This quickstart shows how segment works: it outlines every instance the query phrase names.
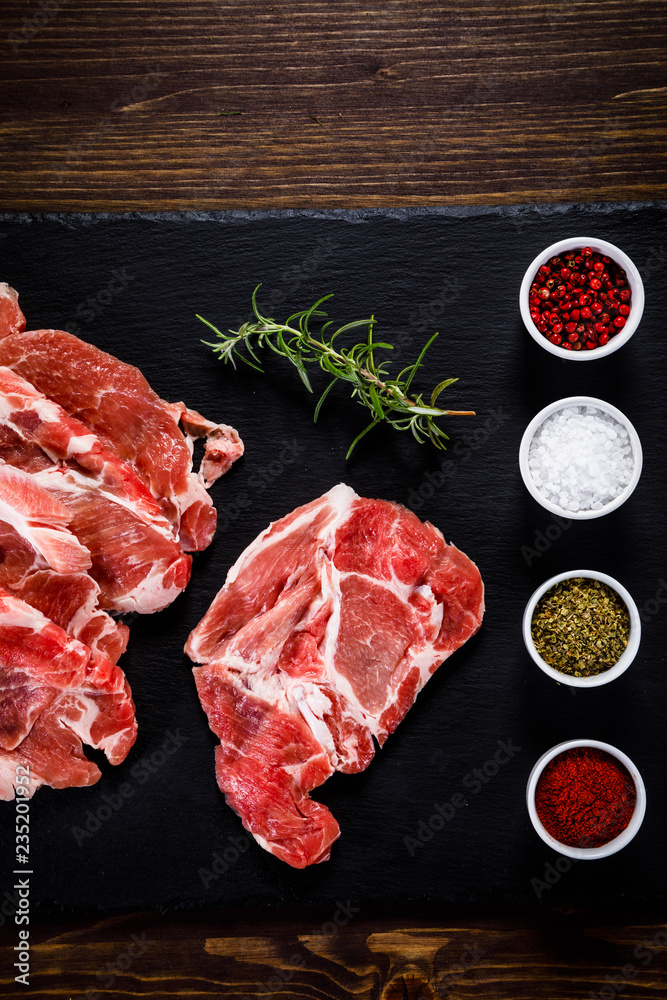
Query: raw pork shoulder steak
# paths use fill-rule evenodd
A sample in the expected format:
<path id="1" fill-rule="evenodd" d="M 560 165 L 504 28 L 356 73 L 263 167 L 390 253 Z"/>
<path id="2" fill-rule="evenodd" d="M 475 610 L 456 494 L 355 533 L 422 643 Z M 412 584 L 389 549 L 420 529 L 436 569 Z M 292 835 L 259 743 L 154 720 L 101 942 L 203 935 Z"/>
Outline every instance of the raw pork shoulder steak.
<path id="1" fill-rule="evenodd" d="M 484 607 L 482 581 L 477 567 L 432 526 L 397 504 L 361 498 L 343 483 L 268 527 L 241 555 L 207 613 L 188 639 L 185 652 L 199 665 L 194 670 L 197 689 L 211 727 L 221 742 L 215 753 L 218 785 L 259 845 L 298 869 L 327 859 L 340 828 L 327 807 L 309 798 L 309 792 L 323 783 L 334 770 L 351 773 L 366 769 L 374 754 L 373 736 L 380 745 L 397 727 L 438 665 L 479 629 Z"/>
<path id="2" fill-rule="evenodd" d="M 155 500 L 131 467 L 103 448 L 95 434 L 10 369 L 0 366 L 0 458 L 27 473 L 40 485 L 51 492 L 70 512 L 69 528 L 89 552 L 92 563 L 90 573 L 100 586 L 100 606 L 110 610 L 151 613 L 166 607 L 188 584 L 192 557 L 183 554 L 168 522 Z"/>
<path id="3" fill-rule="evenodd" d="M 29 474 L 0 462 L 0 587 L 10 591 L 34 607 L 75 638 L 104 655 L 115 663 L 126 648 L 129 631 L 126 625 L 117 622 L 97 606 L 100 588 L 87 571 L 91 566 L 90 551 L 66 528 L 71 519 L 71 511 Z"/>
<path id="4" fill-rule="evenodd" d="M 216 512 L 207 490 L 243 453 L 243 444 L 235 429 L 225 424 L 215 424 L 181 402 L 170 404 L 156 394 L 138 369 L 64 331 L 50 329 L 27 331 L 25 318 L 19 307 L 17 293 L 5 283 L 0 283 L 0 364 L 9 367 L 93 431 L 105 446 L 134 468 L 160 505 L 185 551 L 200 551 L 210 544 L 216 527 Z M 193 441 L 197 438 L 205 438 L 205 452 L 198 474 L 192 471 Z"/>
<path id="5" fill-rule="evenodd" d="M 100 769 L 82 753 L 82 742 L 104 751 L 111 764 L 118 764 L 126 757 L 136 738 L 134 706 L 128 684 L 121 669 L 104 656 L 71 637 L 37 610 L 0 588 L 0 800 L 13 798 L 18 766 L 30 769 L 29 794 L 45 782 L 56 788 L 90 785 L 101 777 Z"/>

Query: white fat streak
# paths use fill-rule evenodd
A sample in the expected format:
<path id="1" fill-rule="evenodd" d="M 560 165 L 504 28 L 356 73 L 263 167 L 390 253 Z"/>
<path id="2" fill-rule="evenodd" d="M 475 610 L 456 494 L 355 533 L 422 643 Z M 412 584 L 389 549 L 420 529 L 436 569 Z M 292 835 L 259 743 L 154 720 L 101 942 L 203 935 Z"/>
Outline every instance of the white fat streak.
<path id="1" fill-rule="evenodd" d="M 252 830 L 249 831 L 260 847 L 261 847 L 269 853 L 274 854 L 277 856 L 276 851 L 276 845 L 268 841 L 257 833 Z"/>
<path id="2" fill-rule="evenodd" d="M 50 527 L 46 524 L 40 525 L 31 524 L 28 518 L 20 513 L 11 505 L 0 498 L 0 519 L 15 529 L 18 534 L 30 544 L 36 555 L 31 569 L 35 570 L 49 568 L 54 568 L 48 557 L 43 552 L 39 536 L 46 537 L 50 536 L 57 541 L 61 541 L 85 557 L 85 564 L 81 568 L 89 568 L 91 564 L 90 553 L 64 525 L 60 527 Z"/>
<path id="3" fill-rule="evenodd" d="M 60 467 L 52 467 L 33 474 L 33 478 L 41 485 L 49 489 L 53 489 L 72 494 L 79 494 L 88 490 L 93 489 L 106 499 L 120 507 L 129 511 L 143 523 L 150 526 L 170 541 L 174 541 L 173 533 L 170 525 L 162 515 L 153 515 L 150 511 L 146 511 L 141 503 L 136 503 L 129 499 L 115 494 L 105 489 L 102 483 L 96 478 L 92 480 L 75 469 Z"/>
<path id="4" fill-rule="evenodd" d="M 267 671 L 262 661 L 247 661 L 240 652 L 226 651 L 224 657 L 224 666 L 237 685 L 278 708 L 284 710 L 288 710 L 286 692 L 278 673 L 270 669 Z"/>
<path id="5" fill-rule="evenodd" d="M 11 395 L 5 396 L 0 393 L 0 423 L 9 427 L 19 436 L 21 440 L 26 441 L 26 437 L 20 427 L 16 426 L 13 420 L 13 414 L 22 407 L 10 404 Z M 54 462 L 58 462 L 60 457 L 50 450 L 45 445 L 41 444 L 39 446 L 44 453 L 48 457 Z"/>
<path id="6" fill-rule="evenodd" d="M 149 574 L 134 588 L 115 600 L 114 610 L 125 612 L 135 612 L 143 614 L 153 613 L 162 610 L 174 600 L 181 593 L 181 589 L 176 586 L 165 588 L 164 583 L 165 568 L 160 564 L 154 564 Z"/>
<path id="7" fill-rule="evenodd" d="M 90 451 L 98 441 L 98 437 L 91 433 L 87 435 L 72 436 L 68 442 L 68 452 L 72 455 L 83 454 Z"/>
<path id="8" fill-rule="evenodd" d="M 322 591 L 311 604 L 307 616 L 308 620 L 324 602 L 329 602 L 332 608 L 321 649 L 325 662 L 325 681 L 312 682 L 280 673 L 267 674 L 262 671 L 253 672 L 250 688 L 272 704 L 279 704 L 299 713 L 310 729 L 314 737 L 327 754 L 333 767 L 340 763 L 331 731 L 322 716 L 332 707 L 330 701 L 321 688 L 327 683 L 339 691 L 344 687 L 348 688 L 352 704 L 358 707 L 358 701 L 348 682 L 337 675 L 333 684 L 333 640 L 327 643 L 327 637 L 337 634 L 340 618 L 340 588 L 330 584 L 330 577 L 337 577 L 338 573 L 326 553 L 327 542 L 334 538 L 339 527 L 349 516 L 352 504 L 359 496 L 346 484 L 339 484 L 324 495 L 333 510 L 333 515 L 322 528 L 321 545 L 316 555 L 323 584 Z M 308 525 L 314 513 L 311 507 L 295 520 L 271 537 L 269 545 Z M 252 553 L 248 549 L 230 572 L 233 581 L 242 565 Z M 256 552 L 274 525 L 270 525 L 249 548 Z M 279 702 L 276 701 L 276 686 L 280 689 Z"/>
<path id="9" fill-rule="evenodd" d="M 1 600 L 6 608 L 0 607 L 0 626 L 28 628 L 37 632 L 41 631 L 46 625 L 51 624 L 49 619 L 44 616 L 41 612 L 19 599 L 10 597 L 3 593 Z"/>
<path id="10" fill-rule="evenodd" d="M 145 509 L 141 503 L 107 492 L 104 488 L 101 478 L 97 476 L 92 480 L 102 495 L 111 501 L 131 511 L 145 523 L 150 525 L 171 541 L 175 540 L 172 527 L 163 516 Z M 69 468 L 65 473 L 63 467 L 58 465 L 54 468 L 43 470 L 32 475 L 36 480 L 50 489 L 53 485 L 48 477 L 59 475 L 58 487 L 71 492 L 85 488 L 89 489 L 91 485 L 91 477 Z M 26 408 L 35 412 L 44 423 L 62 424 L 63 418 L 69 417 L 59 406 L 47 398 L 40 395 L 32 396 L 26 392 L 26 396 L 21 398 L 21 404 L 27 399 L 30 405 Z M 74 458 L 89 451 L 100 440 L 92 432 L 86 435 L 71 435 L 68 440 L 68 454 Z M 12 427 L 22 439 L 27 440 L 21 429 L 14 424 L 12 415 L 23 406 L 11 406 L 11 394 L 7 396 L 0 395 L 0 421 Z M 43 443 L 39 442 L 39 448 L 56 463 L 60 462 L 60 457 L 48 449 Z M 191 486 L 189 481 L 189 492 L 193 492 Z M 66 477 L 70 482 L 65 486 Z M 197 479 L 192 473 L 191 478 Z M 189 503 L 194 502 L 194 496 Z"/>
<path id="11" fill-rule="evenodd" d="M 0 498 L 0 521 L 10 525 L 23 538 L 29 541 L 35 553 L 35 557 L 32 568 L 37 569 L 43 569 L 48 568 L 50 564 L 41 552 L 31 535 L 31 527 L 28 523 L 27 518 L 19 513 L 12 505 Z"/>
<path id="12" fill-rule="evenodd" d="M 198 481 L 196 473 L 189 471 L 186 478 L 187 486 L 184 492 L 177 493 L 170 491 L 167 497 L 172 501 L 178 512 L 180 519 L 188 508 L 197 502 L 201 502 L 208 506 L 212 506 L 212 501 L 209 495 Z"/>
<path id="13" fill-rule="evenodd" d="M 96 698 L 88 697 L 83 691 L 78 691 L 77 706 L 82 709 L 82 717 L 77 720 L 70 717 L 69 711 L 59 718 L 59 722 L 71 730 L 82 742 L 99 750 L 99 744 L 92 741 L 91 730 L 100 713 Z"/>
<path id="14" fill-rule="evenodd" d="M 14 757 L 8 756 L 0 749 L 0 800 L 10 801 L 15 798 L 14 790 L 17 784 L 16 777 L 16 771 L 17 767 L 21 762 Z M 28 789 L 28 796 L 21 795 L 21 798 L 30 798 L 34 795 L 35 791 L 45 783 L 43 778 L 33 773 L 31 765 L 30 767 L 30 779 L 28 785 L 21 783 L 21 786 Z"/>
<path id="15" fill-rule="evenodd" d="M 97 604 L 100 588 L 96 581 L 92 581 L 95 583 L 95 589 L 91 588 L 89 596 L 85 603 L 79 606 L 71 620 L 69 626 L 69 630 L 72 635 L 77 636 L 93 618 L 98 610 Z M 116 626 L 111 617 L 107 616 L 104 628 L 96 640 L 96 645 L 103 636 L 113 634 Z"/>
<path id="16" fill-rule="evenodd" d="M 394 683 L 385 704 L 375 713 L 370 713 L 363 708 L 351 682 L 336 670 L 334 660 L 340 627 L 342 598 L 341 581 L 349 575 L 366 578 L 373 587 L 382 586 L 406 603 L 414 589 L 400 581 L 394 575 L 390 582 L 358 573 L 342 574 L 331 560 L 326 560 L 322 568 L 322 597 L 331 603 L 331 612 L 320 649 L 323 659 L 325 677 L 324 684 L 334 689 L 342 698 L 345 715 L 366 728 L 377 738 L 380 734 L 379 718 L 393 702 L 398 685 L 409 668 L 416 666 L 420 672 L 419 691 L 430 678 L 432 668 L 445 658 L 442 653 L 436 651 L 432 643 L 424 643 L 422 648 L 397 664 L 392 679 Z M 349 517 L 351 506 L 357 495 L 342 484 L 327 493 L 336 507 L 336 517 L 327 527 L 327 536 L 333 540 L 338 529 Z M 443 607 L 435 599 L 430 587 L 424 585 L 414 590 L 431 603 L 430 623 L 434 630 L 434 637 L 438 634 L 443 619 Z M 335 766 L 335 761 L 329 750 L 329 744 L 320 736 L 323 726 L 330 735 L 328 728 L 320 716 L 317 720 L 317 725 L 313 725 L 313 712 L 301 713 L 310 726 L 313 733 L 327 749 Z"/>
<path id="17" fill-rule="evenodd" d="M 235 581 L 239 573 L 246 563 L 252 560 L 257 551 L 264 547 L 265 541 L 277 522 L 271 522 L 267 528 L 248 546 L 229 570 L 223 588 Z M 270 544 L 277 542 L 310 523 L 313 516 L 313 507 L 308 503 L 300 516 L 277 532 L 270 538 Z M 321 501 L 328 498 L 334 509 L 338 509 L 347 500 L 347 511 L 357 495 L 352 489 L 344 484 L 339 484 L 317 500 Z M 331 528 L 329 524 L 325 528 L 326 534 L 330 533 Z M 335 521 L 336 527 L 340 522 L 338 514 Z"/>
<path id="18" fill-rule="evenodd" d="M 237 578 L 247 564 L 251 563 L 257 553 L 267 544 L 271 545 L 306 526 L 311 522 L 313 515 L 313 508 L 309 503 L 300 516 L 268 539 L 270 533 L 277 522 L 271 522 L 241 554 L 237 560 L 231 567 L 228 572 L 223 585 L 212 603 L 211 608 L 215 605 L 217 599 Z M 207 633 L 203 630 L 199 632 L 201 624 L 195 629 L 195 638 L 189 641 L 189 656 L 198 663 L 210 662 L 210 658 L 201 653 L 201 644 L 208 638 Z M 315 502 L 321 502 L 325 497 L 340 496 L 342 491 L 348 493 L 350 498 L 349 503 L 357 496 L 352 489 L 343 484 L 339 484 Z"/>
<path id="19" fill-rule="evenodd" d="M 326 684 L 330 685 L 342 698 L 345 714 L 358 723 L 373 730 L 372 719 L 361 706 L 356 692 L 349 680 L 337 671 L 334 662 L 340 626 L 342 598 L 341 580 L 349 574 L 341 574 L 332 562 L 328 566 L 328 577 L 325 573 L 327 595 L 331 601 L 332 612 L 328 621 L 323 642 L 320 648 L 323 658 Z"/>
<path id="20" fill-rule="evenodd" d="M 45 627 L 54 625 L 51 621 L 39 611 L 18 598 L 13 598 L 5 593 L 1 599 L 6 608 L 0 607 L 0 629 L 4 627 L 23 628 L 39 634 Z M 89 654 L 88 648 L 76 639 L 63 633 L 64 639 L 62 646 L 63 654 L 72 652 L 77 653 L 85 652 Z M 82 672 L 88 657 L 87 655 L 84 660 L 75 667 L 83 677 Z M 29 666 L 26 670 L 30 675 Z"/>
<path id="21" fill-rule="evenodd" d="M 290 699 L 309 727 L 314 737 L 326 752 L 334 769 L 339 761 L 338 755 L 330 729 L 322 717 L 331 707 L 330 701 L 317 684 L 302 682 L 293 686 L 290 691 Z"/>
<path id="22" fill-rule="evenodd" d="M 22 386 L 18 387 L 15 393 L 9 393 L 0 397 L 0 417 L 13 425 L 12 414 L 19 410 L 29 410 L 36 413 L 42 422 L 59 424 L 62 420 L 64 412 L 60 406 L 51 400 L 37 392 L 32 385 L 26 383 L 25 388 Z M 16 398 L 18 395 L 21 405 L 12 404 L 12 397 Z M 11 372 L 13 377 L 18 378 L 15 373 Z"/>
<path id="23" fill-rule="evenodd" d="M 377 718 L 366 712 L 360 703 L 356 692 L 349 680 L 337 671 L 334 662 L 340 627 L 342 598 L 341 580 L 349 575 L 365 576 L 359 573 L 341 574 L 332 560 L 323 568 L 327 571 L 322 575 L 324 595 L 331 601 L 332 612 L 328 621 L 323 642 L 320 650 L 323 656 L 326 682 L 342 696 L 345 714 L 361 725 L 366 727 L 377 737 L 378 733 Z M 330 529 L 333 537 L 339 527 L 349 516 L 352 502 L 359 497 L 353 492 L 346 505 L 343 494 L 338 494 L 339 506 L 337 517 Z M 379 585 L 385 586 L 405 601 L 412 589 L 395 579 L 391 585 L 374 577 L 368 580 L 375 587 Z"/>

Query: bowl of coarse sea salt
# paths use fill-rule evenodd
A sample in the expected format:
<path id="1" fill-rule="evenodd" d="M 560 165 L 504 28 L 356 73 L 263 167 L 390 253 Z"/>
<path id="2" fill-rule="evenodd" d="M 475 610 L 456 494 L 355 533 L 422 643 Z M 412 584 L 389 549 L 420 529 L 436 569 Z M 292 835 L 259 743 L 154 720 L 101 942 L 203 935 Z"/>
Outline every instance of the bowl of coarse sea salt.
<path id="1" fill-rule="evenodd" d="M 643 462 L 641 444 L 635 428 L 621 411 L 603 400 L 585 396 L 572 396 L 554 402 L 539 412 L 526 428 L 519 448 L 519 462 L 521 474 L 528 491 L 543 507 L 553 513 L 572 519 L 587 519 L 599 517 L 620 507 L 633 492 L 639 480 Z"/>

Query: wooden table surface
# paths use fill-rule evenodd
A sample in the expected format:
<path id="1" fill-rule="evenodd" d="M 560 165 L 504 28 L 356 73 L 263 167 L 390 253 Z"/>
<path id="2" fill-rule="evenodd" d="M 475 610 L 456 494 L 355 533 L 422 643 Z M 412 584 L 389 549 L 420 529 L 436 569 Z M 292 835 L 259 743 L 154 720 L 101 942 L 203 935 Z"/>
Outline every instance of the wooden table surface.
<path id="1" fill-rule="evenodd" d="M 351 0 L 256 3 L 242 0 L 2 0 L 0 7 L 1 82 L 0 211 L 97 211 L 363 207 L 662 199 L 665 195 L 665 5 L 651 0 L 617 2 L 462 0 L 446 5 L 424 0 L 389 0 L 364 6 Z M 5 996 L 70 997 L 259 997 L 384 1000 L 616 997 L 653 998 L 667 995 L 667 914 L 658 912 L 567 913 L 540 906 L 515 912 L 468 910 L 357 913 L 339 927 L 333 922 L 337 900 L 330 913 L 249 914 L 169 912 L 34 922 L 30 987 L 13 984 L 15 930 L 9 920 L 2 930 L 0 981 Z"/>
<path id="2" fill-rule="evenodd" d="M 422 0 L 390 0 L 364 5 L 354 0 L 308 0 L 267 3 L 229 0 L 4 0 L 0 6 L 1 83 L 0 209 L 25 210 L 203 209 L 525 203 L 530 202 L 648 200 L 665 197 L 665 4 L 654 0 L 541 0 L 456 0 L 451 5 Z"/>

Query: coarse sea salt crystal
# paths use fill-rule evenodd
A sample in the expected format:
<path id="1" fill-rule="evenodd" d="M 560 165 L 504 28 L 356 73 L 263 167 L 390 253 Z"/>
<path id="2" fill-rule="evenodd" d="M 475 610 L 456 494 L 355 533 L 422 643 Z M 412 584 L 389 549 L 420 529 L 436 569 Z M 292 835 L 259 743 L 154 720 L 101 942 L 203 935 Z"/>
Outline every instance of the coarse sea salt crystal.
<path id="1" fill-rule="evenodd" d="M 589 405 L 569 405 L 545 419 L 534 434 L 529 447 L 529 468 L 536 488 L 545 499 L 567 511 L 598 510 L 621 494 L 631 479 L 634 466 L 634 458 L 627 430 L 608 413 Z"/>

